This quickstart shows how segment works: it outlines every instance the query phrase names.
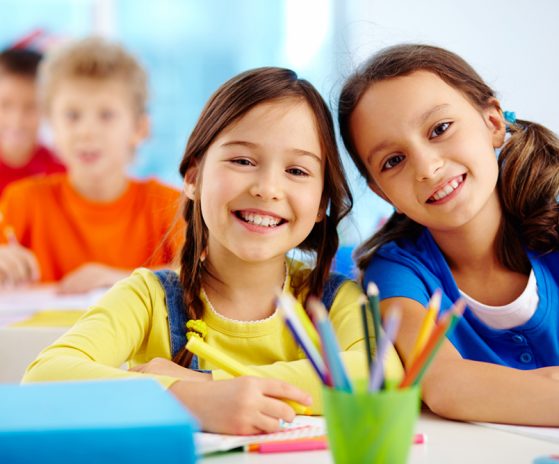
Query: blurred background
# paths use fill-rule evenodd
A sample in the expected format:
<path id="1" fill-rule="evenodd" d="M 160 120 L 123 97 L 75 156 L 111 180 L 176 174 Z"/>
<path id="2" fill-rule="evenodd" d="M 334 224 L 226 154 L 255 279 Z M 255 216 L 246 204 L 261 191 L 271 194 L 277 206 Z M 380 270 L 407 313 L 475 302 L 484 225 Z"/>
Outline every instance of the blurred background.
<path id="1" fill-rule="evenodd" d="M 177 169 L 187 138 L 205 101 L 220 84 L 237 73 L 253 67 L 273 65 L 292 68 L 319 88 L 335 113 L 337 95 L 341 84 L 358 63 L 380 48 L 400 42 L 423 42 L 448 48 L 464 57 L 498 93 L 504 109 L 516 112 L 519 118 L 538 121 L 557 133 L 559 126 L 559 88 L 557 84 L 559 48 L 559 2 L 552 0 L 535 0 L 531 2 L 516 0 L 470 0 L 463 2 L 430 0 L 185 0 L 0 0 L 0 46 L 4 48 L 29 34 L 42 32 L 45 41 L 52 43 L 89 35 L 100 35 L 119 41 L 137 55 L 149 72 L 151 93 L 149 109 L 152 123 L 151 137 L 142 148 L 131 172 L 138 177 L 156 176 L 173 185 L 181 185 Z M 351 218 L 342 227 L 342 244 L 349 249 L 370 235 L 392 210 L 389 206 L 369 192 L 348 160 L 346 165 L 355 200 L 355 208 Z"/>

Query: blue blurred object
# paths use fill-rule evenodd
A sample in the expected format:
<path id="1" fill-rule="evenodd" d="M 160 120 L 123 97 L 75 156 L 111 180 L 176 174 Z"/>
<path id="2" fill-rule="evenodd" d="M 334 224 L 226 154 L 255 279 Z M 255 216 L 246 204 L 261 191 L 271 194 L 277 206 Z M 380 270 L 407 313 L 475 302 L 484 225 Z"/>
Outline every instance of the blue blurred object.
<path id="1" fill-rule="evenodd" d="M 198 428 L 195 421 L 179 402 L 153 379 L 124 379 L 123 380 L 70 382 L 54 382 L 19 385 L 0 385 L 0 462 L 14 464 L 77 464 L 95 464 L 111 462 L 122 464 L 153 464 L 159 462 L 182 464 L 190 464 L 196 461 L 193 432 Z"/>
<path id="2" fill-rule="evenodd" d="M 353 245 L 344 245 L 340 246 L 335 256 L 332 268 L 333 271 L 338 272 L 352 279 L 356 279 L 358 275 L 352 256 L 355 246 Z"/>

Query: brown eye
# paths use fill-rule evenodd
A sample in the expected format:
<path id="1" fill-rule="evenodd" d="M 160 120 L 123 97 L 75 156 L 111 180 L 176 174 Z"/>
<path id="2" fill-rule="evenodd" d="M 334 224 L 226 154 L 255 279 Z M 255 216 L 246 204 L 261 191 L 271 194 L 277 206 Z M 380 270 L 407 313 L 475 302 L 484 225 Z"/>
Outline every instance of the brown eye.
<path id="1" fill-rule="evenodd" d="M 400 154 L 393 156 L 386 160 L 382 167 L 382 171 L 387 170 L 394 168 L 404 160 L 404 155 Z"/>
<path id="2" fill-rule="evenodd" d="M 443 134 L 448 130 L 452 123 L 448 122 L 443 122 L 445 123 L 438 124 L 432 131 L 430 135 L 430 138 L 434 138 L 438 137 Z"/>

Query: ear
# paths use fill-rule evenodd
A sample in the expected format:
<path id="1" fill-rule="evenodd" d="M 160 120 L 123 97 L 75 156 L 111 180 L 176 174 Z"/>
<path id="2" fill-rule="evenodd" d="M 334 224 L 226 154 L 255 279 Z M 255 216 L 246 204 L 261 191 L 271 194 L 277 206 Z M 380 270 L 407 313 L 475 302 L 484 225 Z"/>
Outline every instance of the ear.
<path id="1" fill-rule="evenodd" d="M 195 165 L 188 168 L 184 177 L 183 186 L 185 194 L 190 200 L 195 200 L 196 188 L 196 184 L 198 173 L 198 164 Z"/>
<path id="2" fill-rule="evenodd" d="M 494 148 L 501 147 L 504 143 L 506 131 L 506 123 L 498 100 L 494 98 L 489 100 L 488 105 L 483 111 L 484 120 L 491 133 L 492 142 Z"/>
<path id="3" fill-rule="evenodd" d="M 323 207 L 321 207 L 318 212 L 316 218 L 315 222 L 318 223 L 322 221 L 325 217 L 325 211 Z"/>
<path id="4" fill-rule="evenodd" d="M 151 129 L 150 120 L 147 114 L 144 113 L 137 118 L 135 132 L 133 138 L 133 143 L 135 149 L 146 139 L 150 136 Z"/>

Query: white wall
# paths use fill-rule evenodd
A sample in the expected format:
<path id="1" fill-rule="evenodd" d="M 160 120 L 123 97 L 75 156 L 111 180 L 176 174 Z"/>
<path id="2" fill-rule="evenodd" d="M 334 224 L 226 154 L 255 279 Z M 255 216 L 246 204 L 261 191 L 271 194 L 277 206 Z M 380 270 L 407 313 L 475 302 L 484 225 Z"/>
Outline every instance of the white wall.
<path id="1" fill-rule="evenodd" d="M 383 47 L 403 42 L 422 42 L 444 47 L 464 57 L 497 93 L 503 109 L 516 112 L 518 118 L 531 120 L 543 124 L 557 133 L 559 128 L 559 0 L 469 0 L 460 2 L 447 0 L 339 0 L 337 29 L 338 41 L 337 67 L 341 75 L 348 75 L 352 67 Z M 391 211 L 388 207 L 357 185 L 355 219 L 361 234 L 367 236 L 373 227 L 377 217 L 371 210 Z"/>

